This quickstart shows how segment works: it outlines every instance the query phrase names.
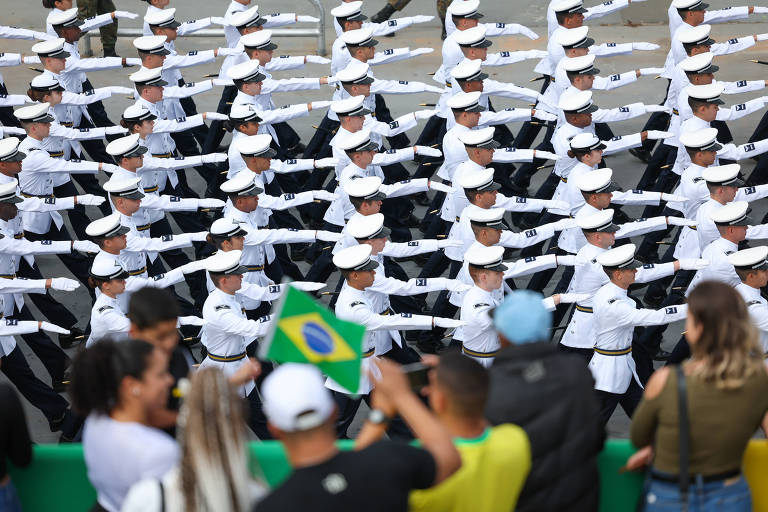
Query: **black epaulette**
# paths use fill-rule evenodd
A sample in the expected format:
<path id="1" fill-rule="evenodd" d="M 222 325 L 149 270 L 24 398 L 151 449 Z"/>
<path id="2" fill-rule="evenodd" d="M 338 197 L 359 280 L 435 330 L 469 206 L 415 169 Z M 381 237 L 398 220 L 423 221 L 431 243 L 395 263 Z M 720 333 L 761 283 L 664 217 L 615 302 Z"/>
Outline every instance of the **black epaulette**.
<path id="1" fill-rule="evenodd" d="M 608 300 L 607 304 L 612 304 L 617 301 L 619 300 L 616 298 L 615 298 Z"/>
<path id="2" fill-rule="evenodd" d="M 761 303 L 761 302 L 757 300 L 753 300 L 746 303 L 747 306 L 760 305 Z"/>
<path id="3" fill-rule="evenodd" d="M 231 309 L 229 305 L 219 305 L 214 307 L 214 311 L 227 310 Z"/>
<path id="4" fill-rule="evenodd" d="M 98 313 L 102 313 L 105 311 L 109 310 L 114 309 L 112 306 L 107 305 L 100 307 L 97 311 Z"/>
<path id="5" fill-rule="evenodd" d="M 361 301 L 355 301 L 350 304 L 350 308 L 353 308 L 360 305 L 364 305 L 365 303 Z"/>
<path id="6" fill-rule="evenodd" d="M 476 303 L 478 304 L 474 304 L 474 308 L 486 307 L 490 307 L 490 304 L 484 303 Z"/>

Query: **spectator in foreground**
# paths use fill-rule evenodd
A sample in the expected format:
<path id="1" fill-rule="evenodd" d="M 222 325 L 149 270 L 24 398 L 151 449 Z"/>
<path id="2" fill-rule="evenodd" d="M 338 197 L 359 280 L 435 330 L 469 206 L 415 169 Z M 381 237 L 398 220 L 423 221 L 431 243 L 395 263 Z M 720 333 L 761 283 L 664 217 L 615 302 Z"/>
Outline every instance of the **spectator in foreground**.
<path id="1" fill-rule="evenodd" d="M 89 480 L 97 492 L 97 502 L 91 510 L 115 512 L 120 510 L 124 498 L 131 486 L 143 478 L 160 478 L 179 463 L 179 450 L 175 441 L 167 434 L 150 426 L 149 420 L 156 411 L 165 407 L 172 379 L 168 372 L 168 356 L 145 341 L 136 340 L 114 341 L 106 339 L 79 353 L 74 361 L 70 390 L 75 410 L 86 419 L 83 434 L 83 449 Z"/>
<path id="2" fill-rule="evenodd" d="M 498 332 L 501 348 L 490 370 L 490 390 L 485 415 L 493 425 L 512 423 L 520 426 L 526 431 L 531 445 L 532 467 L 519 498 L 516 511 L 566 510 L 570 512 L 598 510 L 599 493 L 597 457 L 602 449 L 605 433 L 600 417 L 591 374 L 579 356 L 561 352 L 549 341 L 552 315 L 543 305 L 541 294 L 529 291 L 515 291 L 492 313 L 494 326 Z"/>
<path id="3" fill-rule="evenodd" d="M 312 366 L 296 364 L 282 364 L 266 378 L 262 389 L 268 425 L 274 437 L 282 442 L 294 472 L 286 481 L 256 506 L 256 512 L 306 510 L 317 512 L 337 512 L 343 510 L 364 510 L 368 512 L 394 512 L 407 510 L 408 494 L 411 490 L 428 488 L 443 481 L 460 467 L 461 461 L 448 432 L 428 410 L 410 388 L 407 379 L 396 364 L 380 359 L 377 363 L 381 375 L 372 397 L 373 410 L 358 439 L 365 448 L 352 452 L 340 452 L 335 445 L 335 404 L 319 370 Z M 376 397 L 383 397 L 406 422 L 421 442 L 423 449 L 396 442 L 381 441 L 368 445 L 367 439 L 378 439 L 392 417 L 382 410 Z"/>
<path id="4" fill-rule="evenodd" d="M 249 476 L 246 425 L 243 417 L 244 405 L 235 388 L 221 371 L 215 368 L 205 368 L 195 373 L 179 415 L 178 437 L 181 450 L 181 464 L 159 479 L 153 478 L 144 480 L 132 487 L 123 504 L 122 512 L 154 512 L 219 511 L 242 512 L 250 511 L 254 503 L 267 491 Z"/>
<path id="5" fill-rule="evenodd" d="M 32 445 L 22 404 L 12 387 L 5 383 L 0 383 L 0 408 L 3 412 L 4 421 L 0 421 L 0 510 L 7 512 L 21 512 L 21 505 L 14 486 L 8 473 L 6 459 L 10 460 L 16 467 L 27 467 L 32 461 Z"/>
<path id="6" fill-rule="evenodd" d="M 750 489 L 741 473 L 742 457 L 750 439 L 761 424 L 764 432 L 768 430 L 768 377 L 758 341 L 758 334 L 751 321 L 744 300 L 732 286 L 714 281 L 703 281 L 689 295 L 685 337 L 691 348 L 692 357 L 682 365 L 685 383 L 689 431 L 689 454 L 686 463 L 691 484 L 685 501 L 679 489 L 679 476 L 681 465 L 678 402 L 678 370 L 669 366 L 659 369 L 651 377 L 645 389 L 643 398 L 633 418 L 630 433 L 633 444 L 641 449 L 628 460 L 627 469 L 637 469 L 652 462 L 651 483 L 645 501 L 645 511 L 681 510 L 687 500 L 689 512 L 715 510 L 727 503 L 728 512 L 752 511 Z"/>
<path id="7" fill-rule="evenodd" d="M 458 352 L 450 352 L 441 356 L 435 369 L 430 371 L 428 393 L 430 406 L 440 421 L 450 432 L 461 455 L 462 467 L 442 483 L 433 488 L 412 492 L 410 498 L 410 511 L 480 512 L 511 511 L 515 509 L 516 502 L 531 465 L 530 447 L 525 433 L 519 426 L 508 424 L 491 427 L 484 416 L 489 384 L 488 372 L 481 363 Z"/>

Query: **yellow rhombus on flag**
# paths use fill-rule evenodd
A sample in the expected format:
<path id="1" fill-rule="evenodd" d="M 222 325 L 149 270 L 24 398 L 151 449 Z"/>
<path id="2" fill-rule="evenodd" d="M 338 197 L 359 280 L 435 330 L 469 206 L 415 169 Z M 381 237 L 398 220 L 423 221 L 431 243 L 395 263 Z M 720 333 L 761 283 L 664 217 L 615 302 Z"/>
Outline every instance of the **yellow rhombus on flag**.
<path id="1" fill-rule="evenodd" d="M 313 364 L 339 384 L 353 393 L 357 391 L 360 382 L 362 341 L 365 333 L 365 326 L 338 319 L 333 313 L 318 303 L 306 293 L 289 286 L 274 310 L 275 319 L 267 336 L 260 342 L 259 357 L 279 362 L 293 362 Z"/>

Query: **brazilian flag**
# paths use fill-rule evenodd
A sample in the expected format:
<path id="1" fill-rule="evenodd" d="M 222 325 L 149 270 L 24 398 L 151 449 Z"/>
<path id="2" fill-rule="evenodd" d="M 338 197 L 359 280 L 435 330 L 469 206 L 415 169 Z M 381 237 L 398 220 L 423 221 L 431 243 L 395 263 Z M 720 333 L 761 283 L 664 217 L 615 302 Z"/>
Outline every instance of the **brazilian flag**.
<path id="1" fill-rule="evenodd" d="M 361 348 L 365 330 L 364 326 L 339 319 L 330 311 L 318 303 L 306 293 L 288 285 L 273 311 L 274 318 L 270 332 L 260 343 L 259 358 L 283 363 L 287 362 L 308 363 L 318 366 L 320 370 L 352 393 L 356 393 L 359 386 L 361 367 Z"/>

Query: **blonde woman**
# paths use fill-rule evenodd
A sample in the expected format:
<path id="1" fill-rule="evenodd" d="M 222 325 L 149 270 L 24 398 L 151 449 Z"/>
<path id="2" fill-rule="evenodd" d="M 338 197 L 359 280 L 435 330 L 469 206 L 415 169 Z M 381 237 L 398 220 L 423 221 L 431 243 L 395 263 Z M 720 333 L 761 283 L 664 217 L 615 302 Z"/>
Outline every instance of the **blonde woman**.
<path id="1" fill-rule="evenodd" d="M 195 373 L 179 415 L 178 438 L 182 453 L 179 466 L 172 470 L 161 479 L 150 479 L 139 482 L 130 491 L 122 507 L 123 512 L 152 512 L 213 511 L 248 512 L 266 492 L 266 488 L 252 479 L 249 474 L 246 441 L 246 425 L 243 416 L 244 405 L 235 388 L 221 371 L 215 368 L 204 368 Z"/>
<path id="2" fill-rule="evenodd" d="M 641 450 L 628 461 L 627 467 L 632 470 L 652 463 L 650 486 L 645 499 L 645 512 L 680 509 L 687 500 L 687 511 L 717 510 L 720 503 L 730 512 L 751 511 L 751 498 L 749 488 L 741 473 L 742 457 L 749 440 L 760 426 L 768 431 L 768 377 L 756 331 L 750 319 L 745 302 L 733 287 L 720 282 L 704 281 L 695 288 L 687 299 L 689 304 L 685 336 L 691 348 L 692 358 L 683 364 L 689 428 L 687 465 L 690 482 L 686 499 L 682 498 L 678 483 L 681 459 L 679 446 L 678 375 L 674 367 L 664 367 L 652 375 L 645 390 L 643 399 L 634 414 L 631 427 L 631 441 Z"/>

